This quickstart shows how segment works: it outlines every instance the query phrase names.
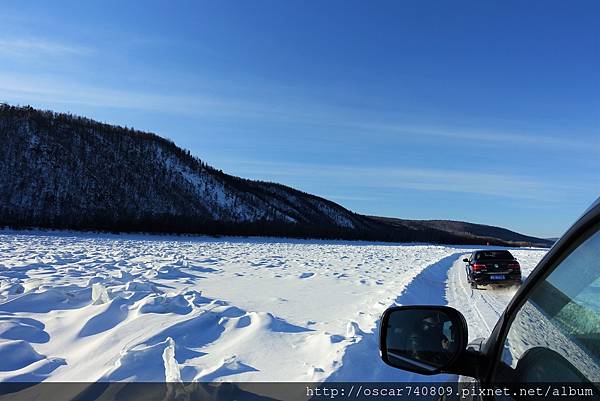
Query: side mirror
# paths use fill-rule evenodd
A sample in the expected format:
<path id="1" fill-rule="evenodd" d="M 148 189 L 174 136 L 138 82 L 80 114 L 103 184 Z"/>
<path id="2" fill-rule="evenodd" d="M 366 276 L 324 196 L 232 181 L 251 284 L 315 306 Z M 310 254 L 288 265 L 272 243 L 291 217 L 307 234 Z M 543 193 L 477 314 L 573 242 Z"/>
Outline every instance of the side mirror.
<path id="1" fill-rule="evenodd" d="M 469 263 L 469 259 L 468 258 L 464 258 L 463 261 L 463 262 L 468 263 Z"/>
<path id="2" fill-rule="evenodd" d="M 432 375 L 444 372 L 455 363 L 466 348 L 468 339 L 468 331 L 465 319 L 459 311 L 446 306 L 401 306 L 387 309 L 382 316 L 380 330 L 380 350 L 383 361 L 390 366 L 426 375 Z"/>

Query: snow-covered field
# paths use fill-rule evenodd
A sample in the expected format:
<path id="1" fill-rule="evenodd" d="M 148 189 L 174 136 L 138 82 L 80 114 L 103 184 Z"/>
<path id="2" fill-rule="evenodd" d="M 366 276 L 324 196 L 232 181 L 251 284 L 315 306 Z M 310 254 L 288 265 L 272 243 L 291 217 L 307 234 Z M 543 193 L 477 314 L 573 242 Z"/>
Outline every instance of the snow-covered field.
<path id="1" fill-rule="evenodd" d="M 448 304 L 462 310 L 470 325 L 470 339 L 487 335 L 515 290 L 505 289 L 474 291 L 466 284 L 462 259 L 472 248 L 428 245 L 401 245 L 318 241 L 228 238 L 224 239 L 103 235 L 63 233 L 55 234 L 2 232 L 0 240 L 0 381 L 220 381 L 359 381 L 416 380 L 420 377 L 385 366 L 379 359 L 376 336 L 378 320 L 384 309 L 395 304 Z M 547 251 L 534 249 L 513 250 L 526 276 Z"/>

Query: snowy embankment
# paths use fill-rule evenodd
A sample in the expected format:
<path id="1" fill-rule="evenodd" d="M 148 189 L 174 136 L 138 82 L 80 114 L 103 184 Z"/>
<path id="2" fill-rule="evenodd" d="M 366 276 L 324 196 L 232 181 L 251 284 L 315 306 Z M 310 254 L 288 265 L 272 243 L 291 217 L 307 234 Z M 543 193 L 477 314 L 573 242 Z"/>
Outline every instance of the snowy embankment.
<path id="1" fill-rule="evenodd" d="M 296 381 L 419 380 L 417 376 L 386 367 L 378 358 L 376 334 L 380 314 L 390 305 L 418 303 L 454 305 L 464 312 L 471 326 L 471 338 L 487 334 L 512 294 L 507 290 L 472 291 L 465 283 L 460 260 L 469 248 L 423 245 L 404 245 L 260 239 L 223 239 L 61 234 L 57 235 L 0 233 L 0 374 L 0 381 L 109 381 L 126 380 L 149 381 Z M 546 251 L 540 250 L 515 250 L 527 275 Z"/>

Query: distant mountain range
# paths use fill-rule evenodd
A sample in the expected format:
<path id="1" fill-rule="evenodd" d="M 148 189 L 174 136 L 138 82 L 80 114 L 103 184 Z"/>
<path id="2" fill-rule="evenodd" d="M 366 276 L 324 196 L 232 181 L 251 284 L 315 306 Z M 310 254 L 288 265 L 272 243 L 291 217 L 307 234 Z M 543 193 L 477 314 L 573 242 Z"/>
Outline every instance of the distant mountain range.
<path id="1" fill-rule="evenodd" d="M 545 239 L 524 235 L 504 228 L 486 225 L 458 221 L 446 220 L 410 220 L 372 216 L 370 216 L 373 220 L 384 222 L 389 225 L 395 226 L 401 228 L 407 228 L 418 231 L 439 230 L 457 235 L 466 240 L 466 243 L 475 243 L 480 244 L 484 241 L 493 244 L 497 244 L 497 239 L 518 246 L 526 246 L 533 245 L 546 247 L 551 245 L 558 239 Z"/>
<path id="2" fill-rule="evenodd" d="M 528 245 L 549 246 L 553 241 L 522 235 L 502 228 L 444 220 L 419 221 L 367 216 L 354 213 L 331 201 L 279 184 L 245 179 L 229 175 L 208 165 L 168 140 L 153 134 L 101 123 L 86 118 L 23 107 L 0 105 L 0 225 L 18 228 L 33 227 L 60 229 L 142 232 L 272 236 L 458 244 Z"/>

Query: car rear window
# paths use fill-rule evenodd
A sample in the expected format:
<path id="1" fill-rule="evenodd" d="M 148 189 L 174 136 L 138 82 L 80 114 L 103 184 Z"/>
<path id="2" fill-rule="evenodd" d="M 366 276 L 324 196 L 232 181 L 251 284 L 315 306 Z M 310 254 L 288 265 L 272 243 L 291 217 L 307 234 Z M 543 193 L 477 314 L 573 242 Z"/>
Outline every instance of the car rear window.
<path id="1" fill-rule="evenodd" d="M 498 251 L 485 251 L 477 252 L 474 259 L 483 261 L 486 260 L 490 260 L 503 259 L 501 260 L 510 259 L 514 259 L 513 255 L 508 251 L 502 250 Z"/>

